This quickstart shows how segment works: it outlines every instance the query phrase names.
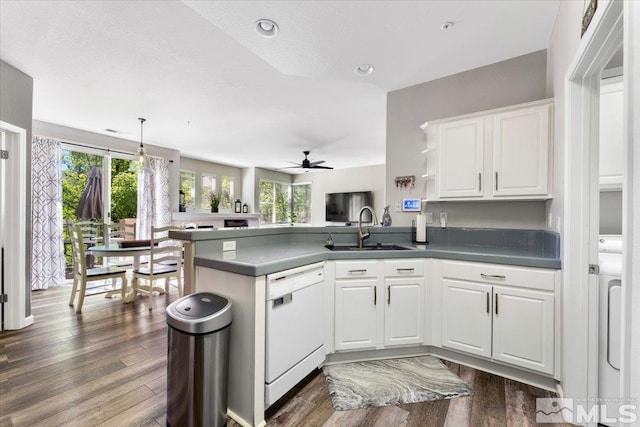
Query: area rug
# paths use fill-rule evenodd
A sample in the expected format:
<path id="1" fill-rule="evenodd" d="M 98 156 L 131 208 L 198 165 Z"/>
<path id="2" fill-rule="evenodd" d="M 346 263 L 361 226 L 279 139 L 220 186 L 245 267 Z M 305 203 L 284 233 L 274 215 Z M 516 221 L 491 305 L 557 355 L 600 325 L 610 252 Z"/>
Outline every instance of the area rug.
<path id="1" fill-rule="evenodd" d="M 454 374 L 437 358 L 430 356 L 421 356 L 406 358 L 357 362 L 334 365 L 324 366 L 323 370 L 334 408 L 339 411 L 372 407 L 378 407 L 408 403 L 414 403 L 433 400 L 447 399 L 474 394 L 466 383 Z"/>

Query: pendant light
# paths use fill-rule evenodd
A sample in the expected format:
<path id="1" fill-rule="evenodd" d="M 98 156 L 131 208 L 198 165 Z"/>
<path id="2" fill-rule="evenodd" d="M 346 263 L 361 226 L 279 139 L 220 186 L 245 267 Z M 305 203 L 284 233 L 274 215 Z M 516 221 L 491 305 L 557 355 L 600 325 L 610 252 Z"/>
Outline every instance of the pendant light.
<path id="1" fill-rule="evenodd" d="M 145 159 L 146 155 L 146 151 L 143 144 L 143 125 L 146 120 L 147 119 L 141 118 L 137 118 L 140 122 L 141 126 L 141 134 L 140 143 L 139 147 L 137 151 L 137 156 L 138 154 L 140 163 L 143 163 Z"/>

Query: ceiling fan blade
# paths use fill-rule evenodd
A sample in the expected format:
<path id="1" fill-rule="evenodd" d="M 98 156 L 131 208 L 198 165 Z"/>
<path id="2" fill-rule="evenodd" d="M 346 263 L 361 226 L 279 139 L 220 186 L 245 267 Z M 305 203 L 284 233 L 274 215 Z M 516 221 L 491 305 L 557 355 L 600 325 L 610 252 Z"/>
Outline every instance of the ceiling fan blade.
<path id="1" fill-rule="evenodd" d="M 313 168 L 313 166 L 321 164 L 326 162 L 325 160 L 321 160 L 319 161 L 314 161 L 310 162 L 310 164 Z"/>
<path id="2" fill-rule="evenodd" d="M 300 166 L 300 163 L 298 162 L 287 161 L 287 163 L 290 163 L 297 166 Z"/>
<path id="3" fill-rule="evenodd" d="M 311 168 L 316 169 L 334 169 L 333 167 L 325 166 L 320 166 L 314 165 L 316 166 L 312 166 Z"/>
<path id="4" fill-rule="evenodd" d="M 279 168 L 275 169 L 276 171 L 286 169 L 299 168 L 303 167 L 300 165 L 296 165 L 298 166 L 291 166 Z"/>

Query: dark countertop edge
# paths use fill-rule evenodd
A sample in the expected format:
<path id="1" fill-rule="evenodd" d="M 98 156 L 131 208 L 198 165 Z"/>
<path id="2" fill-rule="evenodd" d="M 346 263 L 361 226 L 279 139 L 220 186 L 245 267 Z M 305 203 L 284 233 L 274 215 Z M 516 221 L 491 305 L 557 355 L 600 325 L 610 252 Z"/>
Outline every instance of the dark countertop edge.
<path id="1" fill-rule="evenodd" d="M 196 257 L 194 262 L 196 266 L 201 266 L 248 276 L 256 277 L 327 260 L 387 259 L 406 258 L 425 258 L 446 259 L 489 263 L 527 267 L 534 267 L 561 270 L 561 260 L 556 258 L 547 258 L 527 256 L 492 254 L 488 253 L 480 254 L 464 252 L 424 249 L 393 251 L 335 252 L 320 247 L 317 253 L 309 253 L 280 260 L 272 260 L 261 264 L 215 258 Z"/>

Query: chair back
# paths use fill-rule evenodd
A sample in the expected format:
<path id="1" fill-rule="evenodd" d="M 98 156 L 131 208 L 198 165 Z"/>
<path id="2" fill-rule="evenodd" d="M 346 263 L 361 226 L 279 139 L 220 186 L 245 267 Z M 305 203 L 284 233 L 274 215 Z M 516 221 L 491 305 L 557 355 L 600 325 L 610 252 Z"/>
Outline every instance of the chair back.
<path id="1" fill-rule="evenodd" d="M 68 228 L 72 250 L 72 263 L 74 271 L 74 276 L 78 277 L 86 275 L 86 260 L 84 239 L 81 225 L 73 224 L 69 224 Z"/>
<path id="2" fill-rule="evenodd" d="M 168 235 L 170 230 L 182 230 L 182 227 L 172 225 L 161 227 L 152 227 L 150 243 L 151 243 L 149 266 L 150 274 L 154 275 L 154 265 L 157 267 L 161 265 L 176 265 L 179 270 L 183 259 L 182 258 L 183 245 L 181 240 L 172 239 Z"/>
<path id="3" fill-rule="evenodd" d="M 136 223 L 131 223 L 118 222 L 114 223 L 104 223 L 104 236 L 105 244 L 125 240 L 136 240 Z"/>
<path id="4" fill-rule="evenodd" d="M 98 245 L 102 243 L 103 237 L 103 231 L 100 223 L 92 221 L 80 221 L 71 225 L 80 227 L 81 235 L 81 241 L 86 244 L 93 245 Z"/>

